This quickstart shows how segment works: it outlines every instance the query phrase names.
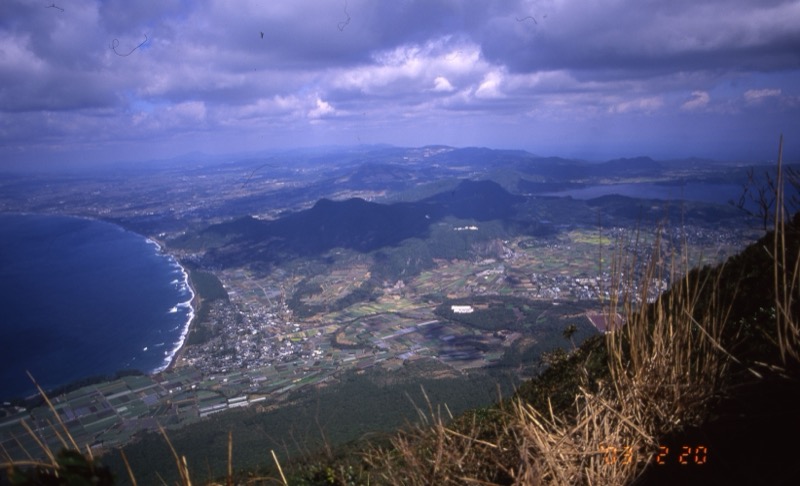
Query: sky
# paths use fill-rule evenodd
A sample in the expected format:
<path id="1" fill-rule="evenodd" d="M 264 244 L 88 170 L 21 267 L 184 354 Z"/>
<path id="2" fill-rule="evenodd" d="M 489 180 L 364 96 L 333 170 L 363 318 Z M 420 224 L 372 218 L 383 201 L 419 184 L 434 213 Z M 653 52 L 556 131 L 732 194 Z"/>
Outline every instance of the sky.
<path id="1" fill-rule="evenodd" d="M 0 165 L 110 164 L 120 160 L 168 158 L 196 152 L 216 154 L 302 147 L 385 143 L 404 146 L 436 144 L 522 149 L 544 156 L 557 155 L 595 160 L 642 155 L 663 159 L 697 156 L 728 160 L 776 160 L 779 135 L 785 136 L 784 157 L 800 159 L 800 0 L 136 0 L 1 0 L 0 5 Z"/>

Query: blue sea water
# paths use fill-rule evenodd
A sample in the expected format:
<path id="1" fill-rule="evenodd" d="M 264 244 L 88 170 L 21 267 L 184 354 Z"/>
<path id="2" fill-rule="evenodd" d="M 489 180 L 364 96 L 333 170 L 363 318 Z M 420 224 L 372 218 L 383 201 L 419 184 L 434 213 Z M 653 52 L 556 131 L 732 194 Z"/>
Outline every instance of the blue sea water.
<path id="1" fill-rule="evenodd" d="M 27 375 L 27 369 L 46 390 L 91 376 L 112 374 L 123 369 L 135 369 L 149 373 L 165 368 L 183 340 L 188 323 L 193 314 L 190 302 L 193 296 L 183 269 L 172 257 L 161 252 L 158 245 L 142 236 L 106 222 L 65 216 L 0 214 L 0 399 L 30 395 L 36 391 Z"/>

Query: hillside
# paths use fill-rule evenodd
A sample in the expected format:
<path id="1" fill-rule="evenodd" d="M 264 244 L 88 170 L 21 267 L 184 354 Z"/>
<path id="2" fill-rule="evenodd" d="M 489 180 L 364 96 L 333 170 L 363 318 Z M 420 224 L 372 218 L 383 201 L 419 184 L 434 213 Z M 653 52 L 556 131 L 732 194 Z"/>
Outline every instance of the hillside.
<path id="1" fill-rule="evenodd" d="M 491 407 L 467 412 L 445 426 L 433 410 L 422 426 L 399 433 L 388 448 L 369 449 L 365 460 L 353 455 L 337 459 L 325 467 L 307 464 L 295 466 L 297 484 L 376 484 L 464 484 L 467 477 L 485 484 L 529 484 L 530 478 L 549 478 L 543 484 L 564 484 L 548 473 L 552 464 L 531 448 L 538 439 L 554 447 L 543 456 L 571 450 L 583 459 L 560 462 L 563 471 L 572 471 L 570 484 L 585 484 L 589 477 L 607 478 L 602 484 L 619 484 L 613 478 L 636 477 L 634 485 L 713 484 L 794 484 L 800 469 L 793 457 L 796 449 L 785 445 L 800 433 L 796 404 L 800 398 L 800 370 L 796 338 L 779 337 L 775 321 L 776 297 L 773 267 L 774 232 L 769 234 L 720 266 L 695 269 L 656 302 L 628 316 L 628 326 L 645 323 L 647 350 L 680 351 L 666 343 L 658 344 L 659 326 L 670 320 L 676 342 L 690 343 L 695 355 L 661 363 L 651 354 L 650 376 L 641 383 L 632 380 L 628 385 L 643 386 L 636 405 L 619 403 L 609 391 L 609 382 L 620 385 L 620 368 L 613 366 L 614 352 L 624 349 L 626 373 L 631 371 L 636 331 L 623 331 L 620 349 L 609 335 L 588 340 L 572 354 L 555 356 L 546 372 L 520 386 L 514 398 Z M 639 411 L 601 434 L 593 452 L 580 448 L 582 441 L 593 436 L 586 423 L 602 428 L 614 423 L 590 405 L 595 399 L 623 415 Z M 780 234 L 786 246 L 778 253 L 786 256 L 789 270 L 800 255 L 800 214 Z M 633 437 L 625 424 L 639 424 L 653 434 L 653 443 L 615 442 L 614 437 Z M 797 286 L 787 296 L 778 285 L 779 297 L 788 297 L 791 317 L 800 311 Z M 695 376 L 677 374 L 673 383 L 667 375 L 680 367 L 683 360 Z M 668 392 L 665 388 L 704 384 L 694 395 L 690 390 Z M 667 312 L 691 310 L 694 321 Z M 713 342 L 704 339 L 698 327 L 714 333 Z M 685 307 L 685 295 L 691 295 L 691 307 Z M 584 420 L 579 428 L 571 428 L 575 420 Z M 320 471 L 330 471 L 330 483 Z M 713 316 L 724 317 L 715 326 Z M 781 349 L 787 352 L 787 359 L 781 359 Z"/>
<path id="2" fill-rule="evenodd" d="M 800 299 L 793 275 L 796 263 L 800 258 L 800 213 L 779 234 L 776 252 L 774 231 L 721 266 L 694 270 L 692 278 L 719 283 L 716 292 L 708 287 L 699 297 L 694 317 L 712 312 L 713 299 L 724 302 L 729 313 L 728 325 L 720 334 L 720 343 L 734 358 L 722 379 L 725 383 L 720 395 L 702 423 L 670 435 L 664 440 L 673 444 L 701 442 L 709 446 L 709 467 L 690 473 L 674 466 L 665 474 L 653 469 L 642 478 L 641 484 L 675 484 L 679 481 L 691 481 L 696 484 L 793 484 L 800 472 L 800 467 L 794 458 L 795 449 L 777 444 L 787 444 L 800 433 L 800 419 L 796 412 L 796 405 L 800 399 L 800 363 L 797 358 L 797 336 Z M 777 331 L 783 305 L 792 329 L 789 336 Z M 776 447 L 748 447 L 752 444 L 776 444 Z M 777 268 L 772 257 L 773 252 L 778 255 Z M 775 286 L 775 274 L 779 279 L 780 285 Z M 781 261 L 786 256 L 786 265 Z"/>
<path id="3" fill-rule="evenodd" d="M 796 278 L 782 269 L 792 269 L 800 255 L 800 214 L 775 236 L 772 232 L 721 265 L 693 270 L 655 301 L 638 310 L 616 300 L 627 324 L 617 332 L 589 339 L 570 353 L 554 352 L 547 357 L 549 366 L 541 375 L 519 386 L 514 396 L 489 407 L 473 409 L 448 420 L 434 379 L 425 384 L 431 395 L 416 395 L 420 423 L 394 433 L 315 453 L 312 444 L 325 444 L 326 433 L 343 433 L 331 420 L 348 413 L 346 402 L 338 403 L 334 416 L 318 401 L 316 411 L 305 409 L 307 426 L 298 440 L 307 441 L 300 459 L 283 463 L 288 484 L 463 484 L 477 481 L 483 484 L 587 484 L 600 478 L 604 484 L 630 483 L 640 485 L 703 484 L 793 484 L 800 469 L 789 441 L 800 432 L 800 422 L 795 405 L 800 397 L 800 369 L 796 317 L 800 311 Z M 211 444 L 208 437 L 175 432 L 177 448 L 213 446 L 213 461 L 219 465 L 208 473 L 219 476 L 224 463 L 224 443 Z M 241 471 L 228 478 L 229 484 L 281 484 L 280 474 L 264 460 L 262 469 Z M 389 376 L 364 379 L 353 373 L 342 390 L 368 388 L 375 395 L 386 393 Z M 223 429 L 240 420 L 263 431 L 268 415 L 248 413 L 228 416 Z M 775 316 L 784 308 L 790 334 L 776 332 Z M 163 448 L 164 465 L 170 464 L 169 451 L 148 438 L 149 447 Z M 456 384 L 444 367 L 441 384 Z M 781 283 L 785 274 L 788 284 L 774 285 L 775 268 Z M 250 433 L 234 448 L 248 447 Z M 400 379 L 408 395 L 413 381 Z M 33 484 L 23 474 L 15 484 Z M 106 473 L 100 467 L 93 474 L 102 479 Z M 367 412 L 371 418 L 384 412 L 378 409 Z M 80 466 L 85 460 L 63 458 Z M 776 268 L 773 255 L 780 255 Z"/>

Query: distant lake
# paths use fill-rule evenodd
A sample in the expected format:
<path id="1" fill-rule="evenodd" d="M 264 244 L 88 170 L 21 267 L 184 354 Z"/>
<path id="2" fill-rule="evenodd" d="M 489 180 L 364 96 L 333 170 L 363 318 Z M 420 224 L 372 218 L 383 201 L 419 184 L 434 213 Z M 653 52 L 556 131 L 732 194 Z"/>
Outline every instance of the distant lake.
<path id="1" fill-rule="evenodd" d="M 733 184 L 717 184 L 688 182 L 683 184 L 632 183 L 588 186 L 582 188 L 551 192 L 545 195 L 562 196 L 567 196 L 577 199 L 591 199 L 608 195 L 620 195 L 635 198 L 667 200 L 681 200 L 722 204 L 726 204 L 730 201 L 738 202 L 743 190 L 741 185 Z"/>
<path id="2" fill-rule="evenodd" d="M 0 214 L 0 399 L 32 394 L 35 389 L 25 373 L 28 369 L 44 388 L 51 388 L 84 378 L 129 369 L 151 372 L 165 368 L 179 343 L 192 312 L 189 304 L 192 294 L 185 281 L 183 270 L 173 258 L 162 253 L 155 243 L 115 225 L 95 220 L 51 215 L 18 215 Z"/>

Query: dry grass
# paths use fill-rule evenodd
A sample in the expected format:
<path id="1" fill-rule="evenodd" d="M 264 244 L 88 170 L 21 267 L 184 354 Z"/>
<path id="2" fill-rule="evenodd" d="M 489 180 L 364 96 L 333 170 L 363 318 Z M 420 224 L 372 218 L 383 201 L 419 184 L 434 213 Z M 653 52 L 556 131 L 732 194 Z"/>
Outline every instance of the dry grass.
<path id="1" fill-rule="evenodd" d="M 521 458 L 516 484 L 579 485 L 613 485 L 626 484 L 637 476 L 644 468 L 654 448 L 655 440 L 637 425 L 619 412 L 621 408 L 614 397 L 602 392 L 594 394 L 582 389 L 582 394 L 576 398 L 577 415 L 571 420 L 561 419 L 550 410 L 547 416 L 527 404 L 516 402 L 513 430 L 517 436 Z"/>
<path id="2" fill-rule="evenodd" d="M 726 375 L 733 357 L 722 348 L 721 341 L 730 310 L 730 303 L 720 302 L 719 283 L 691 272 L 685 258 L 673 255 L 666 259 L 662 258 L 660 245 L 657 240 L 643 276 L 637 284 L 622 281 L 622 275 L 634 273 L 623 271 L 631 266 L 619 258 L 616 271 L 617 289 L 639 289 L 637 297 L 623 291 L 613 292 L 607 311 L 609 317 L 623 315 L 624 325 L 607 335 L 609 366 L 620 412 L 652 437 L 702 423 L 712 401 L 721 393 Z M 669 272 L 669 280 L 673 282 L 672 290 L 656 299 L 650 306 L 635 303 L 646 302 L 651 281 L 664 281 L 664 272 Z"/>
<path id="3" fill-rule="evenodd" d="M 785 184 L 782 160 L 783 137 L 781 135 L 777 167 L 774 239 L 772 248 L 776 319 L 777 343 L 783 363 L 786 364 L 788 360 L 800 361 L 800 322 L 794 314 L 793 307 L 800 291 L 800 251 L 796 254 L 792 254 L 786 240 L 786 209 L 784 189 Z"/>
<path id="4" fill-rule="evenodd" d="M 497 424 L 499 429 L 484 439 L 485 431 L 473 421 L 470 427 L 449 427 L 445 416 L 429 407 L 429 412 L 420 415 L 419 423 L 394 437 L 389 449 L 375 449 L 366 454 L 365 459 L 375 473 L 376 484 L 428 485 L 432 484 L 453 485 L 473 484 L 478 485 L 512 484 L 517 485 L 609 485 L 626 484 L 641 473 L 655 449 L 655 439 L 619 411 L 626 408 L 618 403 L 613 390 L 592 393 L 583 388 L 575 403 L 576 413 L 574 418 L 562 418 L 551 409 L 546 415 L 520 400 L 514 401 L 510 409 L 500 411 L 502 418 Z"/>
<path id="5" fill-rule="evenodd" d="M 430 485 L 496 484 L 498 474 L 506 469 L 499 457 L 510 448 L 480 438 L 481 432 L 473 416 L 471 427 L 461 432 L 449 427 L 445 424 L 453 418 L 445 406 L 447 416 L 443 416 L 441 408 L 435 410 L 425 394 L 428 409 L 425 413 L 418 406 L 419 422 L 394 436 L 388 449 L 376 448 L 365 453 L 364 460 L 376 474 L 377 484 Z"/>
<path id="6" fill-rule="evenodd" d="M 576 414 L 567 420 L 550 410 L 546 413 L 521 403 L 517 403 L 513 429 L 522 440 L 520 444 L 524 459 L 520 474 L 525 485 L 535 478 L 542 484 L 618 485 L 631 483 L 644 469 L 657 449 L 658 438 L 682 428 L 703 423 L 713 402 L 723 391 L 726 375 L 733 357 L 722 348 L 721 338 L 727 322 L 730 306 L 719 301 L 718 281 L 700 280 L 696 273 L 691 273 L 684 257 L 673 255 L 663 258 L 661 241 L 656 239 L 642 273 L 636 278 L 639 263 L 633 256 L 618 254 L 615 260 L 615 289 L 606 307 L 607 321 L 619 324 L 605 336 L 611 385 L 599 384 L 599 390 L 593 393 L 584 387 L 575 399 Z M 671 292 L 654 299 L 653 284 L 666 280 L 665 271 L 673 284 Z"/>

